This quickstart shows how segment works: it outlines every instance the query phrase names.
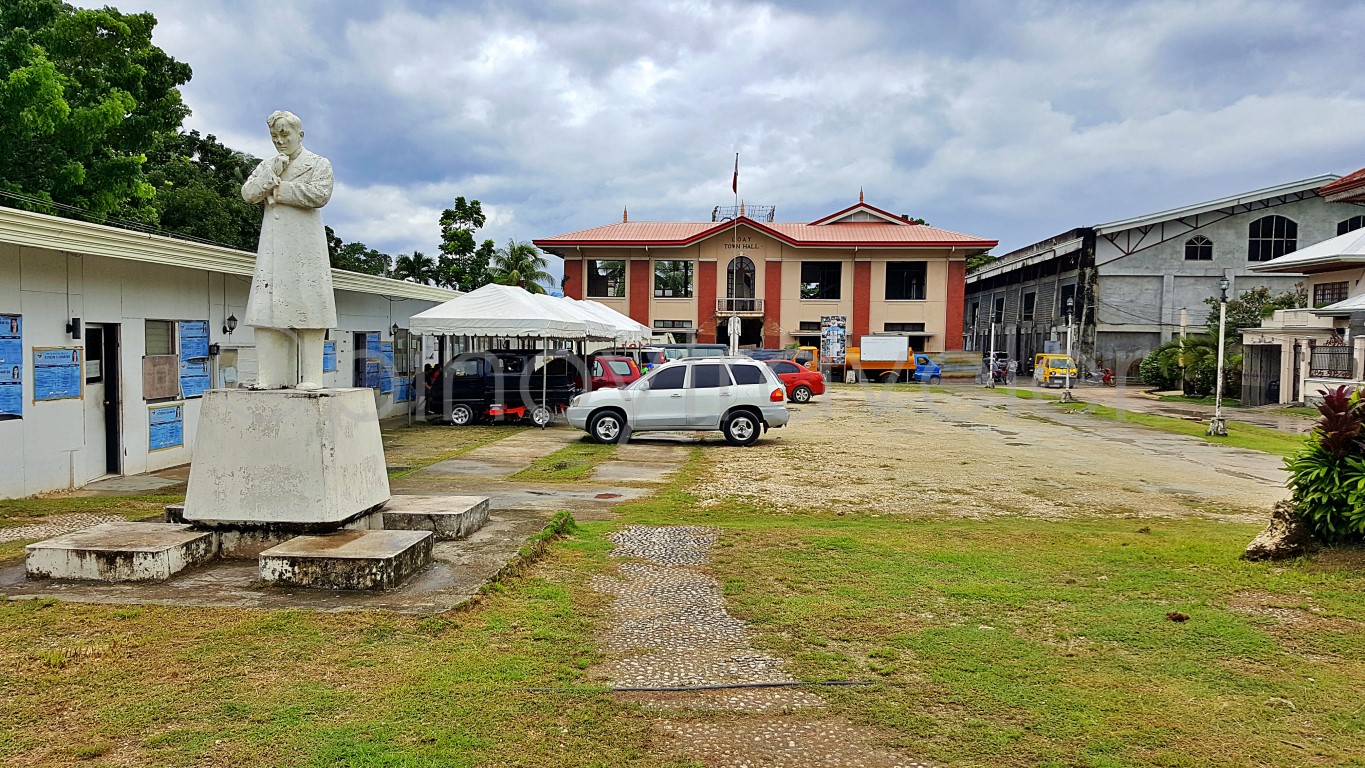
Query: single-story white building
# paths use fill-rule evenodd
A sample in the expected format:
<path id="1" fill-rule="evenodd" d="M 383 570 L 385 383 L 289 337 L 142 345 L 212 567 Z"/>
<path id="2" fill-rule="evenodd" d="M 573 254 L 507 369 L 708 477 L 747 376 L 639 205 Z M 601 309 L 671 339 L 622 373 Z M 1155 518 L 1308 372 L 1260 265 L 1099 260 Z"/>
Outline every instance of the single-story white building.
<path id="1" fill-rule="evenodd" d="M 244 312 L 256 255 L 223 247 L 0 207 L 0 498 L 82 486 L 101 477 L 154 471 L 190 461 L 202 390 L 250 381 L 255 373 L 252 329 L 235 321 Z M 326 387 L 373 387 L 380 418 L 406 413 L 414 398 L 411 375 L 421 370 L 420 340 L 407 334 L 408 317 L 459 295 L 454 291 L 363 274 L 333 270 L 339 328 L 329 330 L 325 353 Z"/>

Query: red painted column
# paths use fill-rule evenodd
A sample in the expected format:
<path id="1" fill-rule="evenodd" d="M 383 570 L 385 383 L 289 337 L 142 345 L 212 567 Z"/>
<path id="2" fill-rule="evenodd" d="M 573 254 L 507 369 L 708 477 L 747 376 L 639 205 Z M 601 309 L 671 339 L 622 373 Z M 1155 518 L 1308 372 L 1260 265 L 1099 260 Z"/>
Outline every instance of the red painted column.
<path id="1" fill-rule="evenodd" d="M 717 282 L 717 261 L 698 261 L 696 270 L 697 280 L 697 296 L 698 304 L 696 326 L 698 330 L 697 343 L 712 343 L 716 342 L 715 317 Z"/>
<path id="2" fill-rule="evenodd" d="M 783 261 L 765 261 L 765 288 L 764 293 L 765 305 L 763 335 L 763 348 L 775 349 L 780 347 L 781 337 L 781 286 Z"/>
<path id="3" fill-rule="evenodd" d="M 650 263 L 648 259 L 630 259 L 628 263 L 628 298 L 629 316 L 641 324 L 652 327 L 652 322 L 649 316 L 651 289 Z"/>
<path id="4" fill-rule="evenodd" d="M 849 342 L 849 346 L 859 345 L 861 336 L 870 334 L 870 312 L 872 263 L 867 261 L 859 261 L 854 263 L 853 296 L 853 312 L 851 332 L 853 338 Z"/>
<path id="5" fill-rule="evenodd" d="M 965 282 L 966 266 L 965 261 L 950 261 L 948 264 L 946 294 L 946 325 L 944 331 L 944 351 L 963 350 L 963 337 L 965 305 Z"/>
<path id="6" fill-rule="evenodd" d="M 587 261 L 583 259 L 564 261 L 564 273 L 567 279 L 564 284 L 563 290 L 567 297 L 582 300 L 586 295 L 586 288 L 587 276 L 586 269 Z"/>

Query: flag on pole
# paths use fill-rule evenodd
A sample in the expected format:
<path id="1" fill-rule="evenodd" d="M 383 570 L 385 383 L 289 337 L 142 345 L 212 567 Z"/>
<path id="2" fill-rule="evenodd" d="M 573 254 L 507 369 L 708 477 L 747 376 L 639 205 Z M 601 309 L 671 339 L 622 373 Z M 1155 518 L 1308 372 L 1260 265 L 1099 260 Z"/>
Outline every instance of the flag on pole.
<path id="1" fill-rule="evenodd" d="M 732 178 L 732 192 L 737 194 L 738 174 L 738 163 L 739 153 L 736 153 L 734 172 Z"/>

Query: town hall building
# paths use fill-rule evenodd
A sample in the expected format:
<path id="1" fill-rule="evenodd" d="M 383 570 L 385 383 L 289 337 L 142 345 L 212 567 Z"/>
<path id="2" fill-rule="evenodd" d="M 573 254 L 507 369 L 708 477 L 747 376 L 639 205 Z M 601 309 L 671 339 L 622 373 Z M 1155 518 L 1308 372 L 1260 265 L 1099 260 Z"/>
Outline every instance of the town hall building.
<path id="1" fill-rule="evenodd" d="M 856 204 L 809 223 L 773 222 L 772 208 L 715 209 L 711 221 L 643 222 L 629 220 L 532 241 L 536 246 L 565 260 L 565 295 L 599 301 L 660 332 L 674 333 L 699 342 L 728 342 L 727 321 L 733 316 L 741 319 L 740 346 L 778 348 L 796 344 L 818 344 L 821 317 L 843 315 L 852 338 L 870 334 L 910 335 L 913 348 L 930 353 L 963 349 L 963 300 L 967 258 L 996 246 L 996 241 L 920 224 L 860 201 Z"/>

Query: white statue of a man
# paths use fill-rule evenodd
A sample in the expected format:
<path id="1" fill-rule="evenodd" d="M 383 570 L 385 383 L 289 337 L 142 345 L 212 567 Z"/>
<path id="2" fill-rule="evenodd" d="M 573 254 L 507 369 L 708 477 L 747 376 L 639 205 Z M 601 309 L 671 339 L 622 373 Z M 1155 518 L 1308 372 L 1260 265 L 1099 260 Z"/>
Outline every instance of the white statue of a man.
<path id="1" fill-rule="evenodd" d="M 287 111 L 275 111 L 266 119 L 278 155 L 259 164 L 241 189 L 246 202 L 266 204 L 254 274 L 243 322 L 254 327 L 259 371 L 255 389 L 276 389 L 294 386 L 306 390 L 321 389 L 324 335 L 337 321 L 327 243 L 320 209 L 329 201 L 333 187 L 333 172 L 328 160 L 303 148 L 301 141 L 304 135 L 299 117 Z"/>

